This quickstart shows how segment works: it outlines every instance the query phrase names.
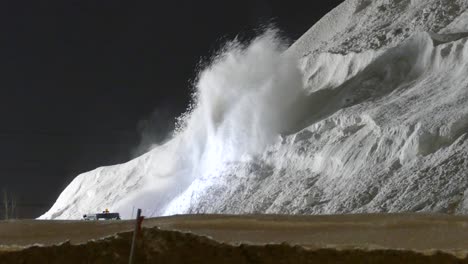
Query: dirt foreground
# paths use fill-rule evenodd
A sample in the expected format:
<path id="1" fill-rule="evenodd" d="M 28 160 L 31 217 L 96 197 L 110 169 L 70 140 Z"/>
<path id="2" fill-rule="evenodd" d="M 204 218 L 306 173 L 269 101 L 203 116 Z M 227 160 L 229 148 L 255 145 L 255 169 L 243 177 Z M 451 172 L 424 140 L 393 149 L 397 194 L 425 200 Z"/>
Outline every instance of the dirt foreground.
<path id="1" fill-rule="evenodd" d="M 468 216 L 431 215 L 419 214 L 386 214 L 366 215 L 313 216 L 259 215 L 232 216 L 226 215 L 187 215 L 148 219 L 144 220 L 144 228 L 138 240 L 136 263 L 468 263 Z M 21 220 L 15 221 L 0 222 L 0 263 L 127 263 L 134 221 L 51 221 Z"/>

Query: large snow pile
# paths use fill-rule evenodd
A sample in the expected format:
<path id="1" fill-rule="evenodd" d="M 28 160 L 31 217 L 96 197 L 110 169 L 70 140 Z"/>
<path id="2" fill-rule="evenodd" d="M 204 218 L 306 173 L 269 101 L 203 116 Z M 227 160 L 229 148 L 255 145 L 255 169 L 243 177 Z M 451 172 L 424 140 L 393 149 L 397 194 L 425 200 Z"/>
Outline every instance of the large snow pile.
<path id="1" fill-rule="evenodd" d="M 189 213 L 297 213 L 314 214 L 335 213 L 421 211 L 456 213 L 468 213 L 468 10 L 468 0 L 348 0 L 329 13 L 288 49 L 274 31 L 269 31 L 246 46 L 236 43 L 229 44 L 199 76 L 194 104 L 191 111 L 181 118 L 178 131 L 170 141 L 125 164 L 100 168 L 80 175 L 65 189 L 51 209 L 41 219 L 67 219 L 80 218 L 81 214 L 108 208 L 130 218 L 134 207 L 143 208 L 148 216 Z"/>

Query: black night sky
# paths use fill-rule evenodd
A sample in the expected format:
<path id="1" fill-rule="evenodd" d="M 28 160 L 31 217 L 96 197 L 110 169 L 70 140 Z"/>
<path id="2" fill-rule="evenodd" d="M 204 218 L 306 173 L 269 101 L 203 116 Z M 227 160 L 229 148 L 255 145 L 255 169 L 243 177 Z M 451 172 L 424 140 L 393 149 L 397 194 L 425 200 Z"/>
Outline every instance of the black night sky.
<path id="1" fill-rule="evenodd" d="M 247 37 L 252 36 L 255 28 L 272 21 L 292 40 L 297 39 L 319 19 L 342 1 L 280 0 L 196 1 L 180 0 L 174 1 L 73 0 L 65 1 L 20 1 L 7 0 L 0 3 L 0 189 L 6 189 L 17 196 L 19 201 L 19 216 L 23 218 L 36 217 L 45 212 L 53 203 L 60 193 L 77 174 L 102 166 L 126 162 L 133 156 L 141 140 L 142 131 L 150 131 L 154 140 L 158 140 L 170 131 L 175 117 L 184 112 L 190 100 L 191 81 L 195 78 L 197 64 L 201 58 L 206 58 L 226 40 L 240 34 Z"/>

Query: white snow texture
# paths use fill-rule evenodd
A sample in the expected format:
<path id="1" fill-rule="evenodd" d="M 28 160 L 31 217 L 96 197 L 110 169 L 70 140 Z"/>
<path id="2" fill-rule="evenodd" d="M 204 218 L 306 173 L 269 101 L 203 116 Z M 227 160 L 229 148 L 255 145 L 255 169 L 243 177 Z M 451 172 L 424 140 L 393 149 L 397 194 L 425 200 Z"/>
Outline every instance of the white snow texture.
<path id="1" fill-rule="evenodd" d="M 62 192 L 54 206 L 40 219 L 79 219 L 81 214 L 109 209 L 120 212 L 124 218 L 131 218 L 133 208 L 143 208 L 146 216 L 194 213 L 232 213 L 327 214 L 373 212 L 419 212 L 468 213 L 468 5 L 468 0 L 348 0 L 329 13 L 288 49 L 273 29 L 268 31 L 247 45 L 232 42 L 199 74 L 192 110 L 182 117 L 178 130 L 170 141 L 125 164 L 100 168 L 80 175 Z"/>

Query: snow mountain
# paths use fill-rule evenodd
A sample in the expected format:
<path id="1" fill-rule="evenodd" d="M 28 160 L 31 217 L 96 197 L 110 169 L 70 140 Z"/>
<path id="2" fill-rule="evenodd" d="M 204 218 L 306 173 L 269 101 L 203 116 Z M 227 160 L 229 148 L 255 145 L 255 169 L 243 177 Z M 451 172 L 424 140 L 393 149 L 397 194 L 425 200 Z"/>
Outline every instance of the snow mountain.
<path id="1" fill-rule="evenodd" d="M 324 17 L 289 48 L 274 30 L 269 30 L 248 44 L 233 42 L 228 44 L 199 75 L 195 85 L 197 90 L 191 110 L 181 117 L 177 131 L 171 140 L 153 148 L 147 153 L 125 164 L 100 168 L 80 175 L 64 190 L 50 210 L 39 218 L 44 219 L 78 219 L 84 213 L 109 209 L 120 212 L 125 219 L 131 217 L 133 208 L 143 208 L 146 216 L 194 213 L 231 213 L 325 214 L 377 212 L 434 212 L 460 214 L 468 211 L 468 0 L 347 0 Z"/>

